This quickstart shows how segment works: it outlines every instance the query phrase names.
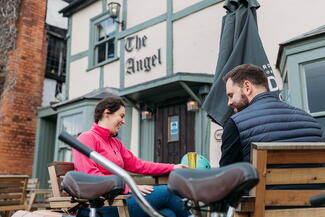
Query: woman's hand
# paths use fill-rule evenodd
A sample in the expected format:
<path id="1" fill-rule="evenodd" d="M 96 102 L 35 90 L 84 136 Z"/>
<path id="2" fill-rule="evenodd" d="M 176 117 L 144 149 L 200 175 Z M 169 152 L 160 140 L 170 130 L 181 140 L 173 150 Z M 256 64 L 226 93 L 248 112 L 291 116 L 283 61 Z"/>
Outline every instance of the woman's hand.
<path id="1" fill-rule="evenodd" d="M 151 194 L 152 190 L 153 192 L 154 190 L 153 186 L 145 185 L 137 185 L 137 186 L 139 190 L 142 194 L 144 196 L 148 195 L 146 194 Z"/>
<path id="2" fill-rule="evenodd" d="M 188 165 L 182 164 L 178 164 L 174 165 L 174 168 L 172 169 L 186 168 L 188 168 Z"/>

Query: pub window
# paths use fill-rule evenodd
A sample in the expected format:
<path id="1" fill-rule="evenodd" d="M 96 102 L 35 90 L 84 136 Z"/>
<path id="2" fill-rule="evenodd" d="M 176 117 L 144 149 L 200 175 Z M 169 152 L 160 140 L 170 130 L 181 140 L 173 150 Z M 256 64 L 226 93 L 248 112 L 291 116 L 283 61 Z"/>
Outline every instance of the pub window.
<path id="1" fill-rule="evenodd" d="M 325 59 L 324 59 L 309 63 L 303 65 L 304 73 L 305 77 L 306 93 L 308 105 L 308 109 L 310 113 L 314 113 L 323 112 L 325 111 L 325 101 L 323 100 L 325 91 Z"/>
<path id="2" fill-rule="evenodd" d="M 82 113 L 76 113 L 78 114 L 74 114 L 67 116 L 65 116 L 61 118 L 61 128 L 60 133 L 61 131 L 65 131 L 67 132 L 76 138 L 77 137 L 82 133 Z M 58 160 L 61 161 L 71 162 L 73 161 L 72 156 L 72 152 L 71 147 L 67 145 L 60 141 L 59 143 L 58 156 Z"/>
<path id="3" fill-rule="evenodd" d="M 94 52 L 93 53 L 93 64 L 91 65 L 95 66 L 102 63 L 107 62 L 112 59 L 115 58 L 116 54 L 116 34 L 117 28 L 116 24 L 111 18 L 107 17 L 94 22 L 93 23 L 93 37 L 94 41 L 93 48 Z"/>

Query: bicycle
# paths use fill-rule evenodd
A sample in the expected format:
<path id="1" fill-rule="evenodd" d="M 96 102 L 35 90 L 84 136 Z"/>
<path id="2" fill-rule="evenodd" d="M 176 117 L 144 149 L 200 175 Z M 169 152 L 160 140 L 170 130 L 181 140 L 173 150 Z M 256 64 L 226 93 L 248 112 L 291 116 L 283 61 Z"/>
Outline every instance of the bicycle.
<path id="1" fill-rule="evenodd" d="M 241 197 L 258 183 L 258 175 L 256 169 L 248 163 L 238 163 L 224 167 L 206 170 L 182 169 L 177 169 L 172 171 L 169 176 L 168 185 L 168 189 L 185 200 L 185 206 L 189 207 L 189 201 L 200 201 L 210 208 L 211 217 L 233 217 L 235 208 Z M 73 198 L 86 199 L 90 201 L 90 217 L 96 217 L 96 207 L 103 205 L 103 200 L 113 201 L 114 197 L 123 192 L 124 188 L 124 182 L 129 186 L 140 206 L 150 217 L 167 217 L 157 211 L 147 202 L 138 189 L 136 184 L 128 173 L 98 153 L 83 144 L 66 132 L 61 132 L 59 139 L 77 150 L 83 154 L 101 165 L 116 175 L 96 178 L 92 175 L 80 173 L 75 171 L 67 173 L 63 181 L 63 187 Z M 84 190 L 84 180 L 91 182 L 92 186 L 97 186 L 96 190 L 92 189 L 91 193 Z M 100 196 L 103 199 L 99 200 Z"/>

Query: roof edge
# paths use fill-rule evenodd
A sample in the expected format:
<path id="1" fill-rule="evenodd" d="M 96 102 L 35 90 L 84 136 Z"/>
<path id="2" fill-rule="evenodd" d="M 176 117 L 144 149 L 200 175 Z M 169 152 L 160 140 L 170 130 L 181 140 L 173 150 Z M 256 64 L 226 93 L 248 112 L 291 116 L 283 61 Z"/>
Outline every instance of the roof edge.
<path id="1" fill-rule="evenodd" d="M 68 17 L 75 13 L 76 12 L 84 8 L 98 0 L 75 0 L 67 6 L 60 10 L 59 13 L 62 13 L 64 17 Z"/>

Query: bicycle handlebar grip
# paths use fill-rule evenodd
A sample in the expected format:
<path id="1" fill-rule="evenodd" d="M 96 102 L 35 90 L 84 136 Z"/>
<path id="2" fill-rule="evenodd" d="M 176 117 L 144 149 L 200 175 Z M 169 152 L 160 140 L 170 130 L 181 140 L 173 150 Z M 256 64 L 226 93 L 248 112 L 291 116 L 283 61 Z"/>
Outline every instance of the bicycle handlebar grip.
<path id="1" fill-rule="evenodd" d="M 94 151 L 93 150 L 87 146 L 83 144 L 68 133 L 64 131 L 62 131 L 59 136 L 58 138 L 63 142 L 74 148 L 80 152 L 88 157 L 90 157 L 90 153 Z"/>
<path id="2" fill-rule="evenodd" d="M 323 206 L 325 203 L 325 194 L 321 194 L 314 196 L 310 198 L 310 204 L 313 206 L 320 207 L 318 206 Z"/>

